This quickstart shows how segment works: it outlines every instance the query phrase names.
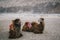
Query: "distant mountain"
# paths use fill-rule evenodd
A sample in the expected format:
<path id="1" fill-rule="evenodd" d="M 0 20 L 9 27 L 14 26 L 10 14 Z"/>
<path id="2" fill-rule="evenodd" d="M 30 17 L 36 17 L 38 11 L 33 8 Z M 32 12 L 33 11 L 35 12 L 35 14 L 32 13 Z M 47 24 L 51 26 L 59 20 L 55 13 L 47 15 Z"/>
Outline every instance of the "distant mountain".
<path id="1" fill-rule="evenodd" d="M 56 13 L 60 13 L 60 3 L 56 2 L 46 2 L 48 3 L 37 4 L 33 7 L 33 11 L 34 13 L 39 12 L 39 13 L 44 12 L 48 13 L 49 12 Z"/>
<path id="2" fill-rule="evenodd" d="M 8 13 L 13 12 L 15 13 L 19 11 L 28 12 L 33 11 L 33 13 L 42 13 L 40 12 L 49 13 L 60 13 L 60 3 L 58 2 L 45 2 L 47 3 L 43 3 L 37 4 L 33 6 L 21 6 L 9 7 L 0 7 L 0 13 L 6 13 L 4 12 Z"/>
<path id="3" fill-rule="evenodd" d="M 9 8 L 0 7 L 0 13 L 9 12 L 18 12 L 19 11 L 19 7 L 7 7 Z"/>

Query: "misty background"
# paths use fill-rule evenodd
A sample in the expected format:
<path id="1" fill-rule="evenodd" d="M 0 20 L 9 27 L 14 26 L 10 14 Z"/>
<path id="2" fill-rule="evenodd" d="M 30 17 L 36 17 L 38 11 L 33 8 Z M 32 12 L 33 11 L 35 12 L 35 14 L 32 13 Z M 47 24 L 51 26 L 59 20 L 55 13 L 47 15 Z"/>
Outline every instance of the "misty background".
<path id="1" fill-rule="evenodd" d="M 59 15 L 60 11 L 60 0 L 0 0 L 0 13 L 15 13 L 20 12 L 18 13 L 25 12 L 31 12 L 32 10 L 33 13 L 37 13 L 41 14 L 43 11 L 44 15 L 46 13 L 50 14 L 51 13 L 55 13 L 53 14 L 58 13 Z"/>

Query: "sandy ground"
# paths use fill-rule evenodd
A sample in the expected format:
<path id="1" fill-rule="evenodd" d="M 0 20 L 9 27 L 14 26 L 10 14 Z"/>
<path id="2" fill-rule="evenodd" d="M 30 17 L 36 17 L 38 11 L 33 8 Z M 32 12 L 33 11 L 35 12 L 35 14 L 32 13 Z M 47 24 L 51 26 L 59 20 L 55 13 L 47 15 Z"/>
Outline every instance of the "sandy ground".
<path id="1" fill-rule="evenodd" d="M 8 32 L 9 31 L 9 25 L 11 23 L 11 20 L 0 20 L 0 40 L 60 40 L 60 18 L 45 18 L 45 29 L 44 29 L 44 33 L 43 34 L 35 34 L 31 32 L 21 32 L 23 34 L 23 37 L 17 39 L 8 39 L 9 33 Z M 27 21 L 27 18 L 25 20 L 22 19 L 22 26 L 26 20 Z M 33 21 L 33 18 L 32 17 L 30 18 L 30 17 L 28 19 L 30 18 L 30 20 L 29 21 Z M 2 18 L 0 14 L 0 18 L 5 19 L 4 16 Z M 38 17 L 36 16 L 37 19 L 38 21 Z M 34 20 L 36 20 L 35 18 Z M 6 16 L 7 16 L 7 15 Z M 32 19 L 31 19 L 32 18 Z"/>

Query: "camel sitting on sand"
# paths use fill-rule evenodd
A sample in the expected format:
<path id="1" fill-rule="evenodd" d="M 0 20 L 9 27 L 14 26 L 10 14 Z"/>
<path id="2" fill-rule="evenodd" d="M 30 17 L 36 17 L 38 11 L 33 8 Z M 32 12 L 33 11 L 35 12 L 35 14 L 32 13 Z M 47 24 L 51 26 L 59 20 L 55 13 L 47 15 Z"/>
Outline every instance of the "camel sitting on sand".
<path id="1" fill-rule="evenodd" d="M 23 27 L 22 31 L 33 32 L 37 34 L 39 33 L 43 33 L 45 24 L 44 23 L 44 18 L 40 18 L 39 24 L 36 22 L 31 22 L 33 23 L 27 22 L 26 21 Z"/>
<path id="2" fill-rule="evenodd" d="M 39 24 L 35 22 L 30 23 L 32 24 L 32 29 L 34 33 L 38 34 L 39 33 L 43 33 L 45 24 L 44 23 L 44 18 L 40 18 L 41 20 Z"/>

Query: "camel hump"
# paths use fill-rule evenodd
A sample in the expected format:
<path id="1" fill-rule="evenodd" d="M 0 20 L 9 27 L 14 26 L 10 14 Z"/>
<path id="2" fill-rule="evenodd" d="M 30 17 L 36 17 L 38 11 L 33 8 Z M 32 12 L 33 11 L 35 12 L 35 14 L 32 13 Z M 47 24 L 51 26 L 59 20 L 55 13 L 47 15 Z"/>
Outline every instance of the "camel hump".
<path id="1" fill-rule="evenodd" d="M 33 22 L 30 24 L 34 25 L 38 25 L 38 23 L 37 22 Z"/>

